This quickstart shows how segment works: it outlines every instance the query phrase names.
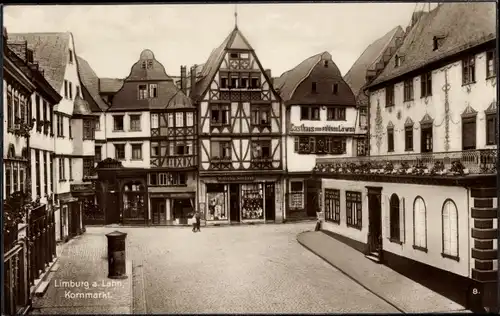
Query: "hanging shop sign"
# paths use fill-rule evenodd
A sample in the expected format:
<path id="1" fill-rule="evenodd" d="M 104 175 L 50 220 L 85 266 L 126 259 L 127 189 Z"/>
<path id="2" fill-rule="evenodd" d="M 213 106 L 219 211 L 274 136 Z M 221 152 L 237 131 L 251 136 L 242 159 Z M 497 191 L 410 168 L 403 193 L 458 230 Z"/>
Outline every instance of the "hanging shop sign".
<path id="1" fill-rule="evenodd" d="M 219 176 L 221 177 L 217 177 L 217 181 L 220 182 L 252 182 L 256 179 L 255 178 L 254 176 Z"/>
<path id="2" fill-rule="evenodd" d="M 290 131 L 292 133 L 353 133 L 355 132 L 355 128 L 341 125 L 335 125 L 313 126 L 308 126 L 304 124 L 298 125 L 291 124 Z"/>
<path id="3" fill-rule="evenodd" d="M 93 185 L 90 183 L 86 184 L 71 184 L 70 187 L 70 191 L 74 193 L 85 192 L 93 191 L 94 189 Z"/>

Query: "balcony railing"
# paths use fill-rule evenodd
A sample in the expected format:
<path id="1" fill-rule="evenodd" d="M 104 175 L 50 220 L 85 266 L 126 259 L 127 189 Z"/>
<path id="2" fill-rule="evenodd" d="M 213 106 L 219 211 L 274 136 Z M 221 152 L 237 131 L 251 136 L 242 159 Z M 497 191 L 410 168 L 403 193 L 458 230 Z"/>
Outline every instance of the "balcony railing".
<path id="1" fill-rule="evenodd" d="M 350 173 L 406 174 L 462 175 L 473 174 L 481 174 L 496 173 L 496 166 L 497 160 L 496 149 L 482 149 L 480 150 L 474 150 L 447 152 L 424 153 L 391 155 L 354 157 L 332 158 L 320 158 L 316 159 L 316 165 L 314 171 L 320 173 Z"/>

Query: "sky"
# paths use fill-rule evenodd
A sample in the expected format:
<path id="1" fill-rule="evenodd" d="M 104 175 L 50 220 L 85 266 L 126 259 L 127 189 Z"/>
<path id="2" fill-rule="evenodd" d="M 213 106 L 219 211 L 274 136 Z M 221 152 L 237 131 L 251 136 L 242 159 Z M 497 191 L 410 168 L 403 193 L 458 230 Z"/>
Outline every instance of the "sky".
<path id="1" fill-rule="evenodd" d="M 73 32 L 76 53 L 87 60 L 99 77 L 124 78 L 129 75 L 131 66 L 137 61 L 142 50 L 151 49 L 156 59 L 164 65 L 168 75 L 179 76 L 181 65 L 204 64 L 212 51 L 221 44 L 234 27 L 236 10 L 238 27 L 253 47 L 263 67 L 272 71 L 272 76 L 276 77 L 313 55 L 326 51 L 331 53 L 333 60 L 344 76 L 368 45 L 398 25 L 406 29 L 415 8 L 420 9 L 426 4 L 404 3 L 312 3 L 282 4 L 271 3 L 267 4 L 232 4 L 92 5 L 66 5 L 4 6 L 4 24 L 8 32 Z"/>

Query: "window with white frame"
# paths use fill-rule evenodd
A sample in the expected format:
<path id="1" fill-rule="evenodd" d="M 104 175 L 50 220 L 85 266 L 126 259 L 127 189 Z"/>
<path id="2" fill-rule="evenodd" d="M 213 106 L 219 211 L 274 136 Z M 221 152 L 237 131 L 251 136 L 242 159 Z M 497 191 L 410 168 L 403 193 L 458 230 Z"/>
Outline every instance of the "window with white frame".
<path id="1" fill-rule="evenodd" d="M 291 181 L 290 184 L 290 208 L 293 209 L 303 209 L 304 207 L 304 188 L 303 181 Z"/>
<path id="2" fill-rule="evenodd" d="M 325 220 L 328 221 L 340 224 L 340 190 L 334 189 L 325 189 L 325 198 L 324 196 L 325 202 Z"/>
<path id="3" fill-rule="evenodd" d="M 183 127 L 184 125 L 184 117 L 183 112 L 177 112 L 175 118 L 176 116 L 175 126 L 178 127 Z"/>
<path id="4" fill-rule="evenodd" d="M 151 114 L 151 128 L 158 128 L 159 126 L 159 118 L 158 114 Z"/>
<path id="5" fill-rule="evenodd" d="M 414 244 L 412 248 L 427 251 L 427 229 L 426 218 L 427 220 L 426 211 L 426 206 L 424 201 L 421 197 L 417 197 L 414 202 L 413 216 L 414 222 Z"/>
<path id="6" fill-rule="evenodd" d="M 193 112 L 187 112 L 186 115 L 186 126 L 188 126 L 189 127 L 194 125 L 194 117 Z"/>
<path id="7" fill-rule="evenodd" d="M 168 127 L 172 128 L 173 126 L 174 128 L 174 118 L 173 113 L 169 113 L 168 116 Z"/>
<path id="8" fill-rule="evenodd" d="M 458 241 L 459 237 L 458 226 L 458 211 L 455 203 L 449 199 L 444 202 L 442 212 L 442 229 L 443 257 L 447 257 L 453 259 L 458 259 L 459 255 L 459 248 Z"/>
<path id="9" fill-rule="evenodd" d="M 347 226 L 359 229 L 362 229 L 362 197 L 361 192 L 346 191 L 346 218 Z"/>
<path id="10" fill-rule="evenodd" d="M 133 131 L 141 131 L 141 115 L 130 115 L 130 130 Z"/>

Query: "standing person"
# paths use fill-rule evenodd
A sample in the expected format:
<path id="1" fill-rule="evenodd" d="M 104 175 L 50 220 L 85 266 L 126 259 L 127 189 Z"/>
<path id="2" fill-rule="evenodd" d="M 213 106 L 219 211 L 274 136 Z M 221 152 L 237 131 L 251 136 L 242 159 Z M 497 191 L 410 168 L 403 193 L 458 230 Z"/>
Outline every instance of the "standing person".
<path id="1" fill-rule="evenodd" d="M 200 228 L 201 224 L 201 215 L 199 211 L 196 211 L 195 216 L 196 222 L 195 226 L 196 224 L 196 230 L 199 232 L 201 232 Z"/>
<path id="2" fill-rule="evenodd" d="M 191 220 L 193 228 L 192 227 L 192 232 L 196 232 L 197 228 L 196 213 L 196 212 L 192 214 Z"/>

